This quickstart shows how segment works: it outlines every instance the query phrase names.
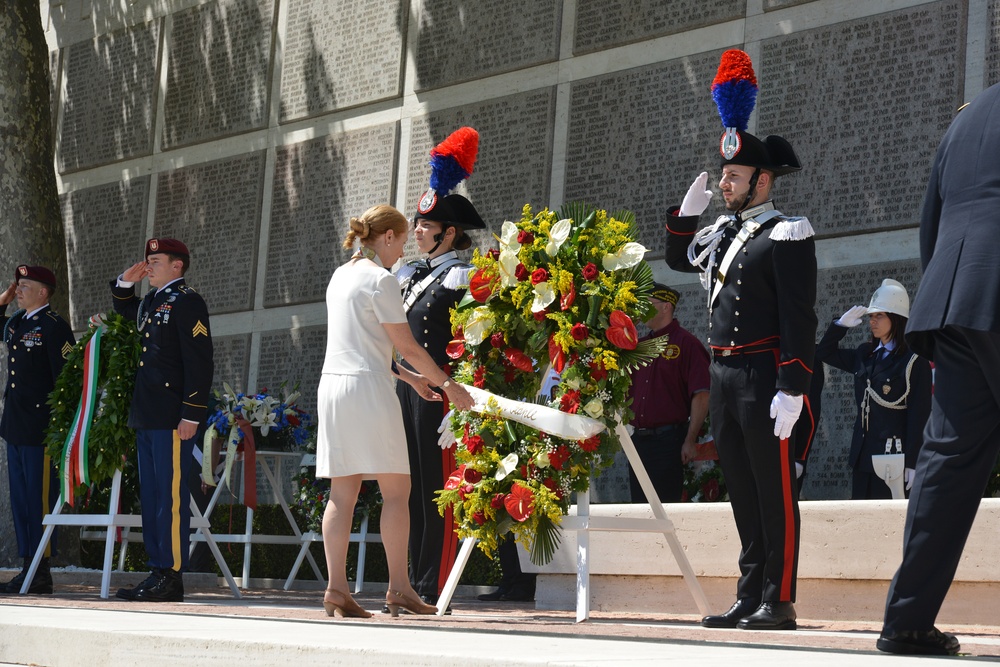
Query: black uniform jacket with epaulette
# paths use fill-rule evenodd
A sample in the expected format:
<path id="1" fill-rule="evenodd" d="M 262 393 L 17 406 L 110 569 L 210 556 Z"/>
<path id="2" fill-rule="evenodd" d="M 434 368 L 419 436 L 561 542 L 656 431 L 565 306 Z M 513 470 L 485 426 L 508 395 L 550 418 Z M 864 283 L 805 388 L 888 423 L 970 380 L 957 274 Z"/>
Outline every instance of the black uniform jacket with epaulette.
<path id="1" fill-rule="evenodd" d="M 774 241 L 769 235 L 775 226 L 789 219 L 779 216 L 768 221 L 749 239 L 730 265 L 724 284 L 710 312 L 708 343 L 713 350 L 776 343 L 780 354 L 776 388 L 805 394 L 810 389 L 817 321 L 815 311 L 817 267 L 814 240 L 811 236 L 800 240 Z M 679 217 L 675 208 L 667 218 L 666 262 L 674 271 L 699 272 L 688 260 L 687 250 L 697 226 L 698 216 Z M 720 263 L 739 230 L 735 219 L 726 228 L 716 256 Z M 712 288 L 718 278 L 714 270 Z"/>
<path id="2" fill-rule="evenodd" d="M 923 431 L 931 410 L 932 374 L 929 363 L 908 350 L 904 351 L 898 346 L 884 359 L 873 353 L 874 343 L 868 340 L 854 349 L 839 349 L 838 344 L 850 330 L 833 323 L 817 345 L 816 360 L 854 375 L 855 400 L 859 410 L 854 428 L 849 460 L 851 467 L 873 472 L 870 455 L 885 454 L 886 438 L 899 438 L 902 442 L 906 468 L 915 468 L 918 453 L 923 443 Z M 862 402 L 869 380 L 874 391 L 887 403 L 894 403 L 910 389 L 904 403 L 905 409 L 895 409 L 882 406 L 876 401 L 870 398 L 867 426 L 861 408 Z M 908 379 L 905 372 L 912 356 L 914 362 Z"/>
<path id="3" fill-rule="evenodd" d="M 200 423 L 205 417 L 208 397 L 214 372 L 212 340 L 207 307 L 202 297 L 182 279 L 165 287 L 158 293 L 151 289 L 142 300 L 137 297 L 133 287 L 118 287 L 114 279 L 111 283 L 115 311 L 126 317 L 136 318 L 142 346 L 128 425 L 137 429 L 176 429 L 181 419 Z"/>
<path id="4" fill-rule="evenodd" d="M 450 362 L 445 352 L 446 347 L 452 339 L 450 311 L 456 306 L 465 294 L 465 284 L 459 288 L 453 289 L 443 286 L 452 271 L 466 271 L 470 265 L 460 262 L 442 272 L 426 288 L 407 312 L 407 320 L 414 338 L 429 354 L 437 365 L 442 366 Z M 411 291 L 416 288 L 440 261 L 454 259 L 457 255 L 452 251 L 430 260 L 419 260 L 408 263 L 397 272 L 397 279 L 400 281 L 404 303 Z"/>
<path id="5" fill-rule="evenodd" d="M 22 446 L 43 446 L 44 434 L 50 420 L 50 409 L 46 402 L 65 361 L 75 342 L 70 325 L 47 305 L 27 319 L 22 311 L 10 317 L 3 315 L 2 326 L 8 350 L 7 379 L 4 395 L 4 407 L 0 425 L 0 436 L 10 444 Z"/>

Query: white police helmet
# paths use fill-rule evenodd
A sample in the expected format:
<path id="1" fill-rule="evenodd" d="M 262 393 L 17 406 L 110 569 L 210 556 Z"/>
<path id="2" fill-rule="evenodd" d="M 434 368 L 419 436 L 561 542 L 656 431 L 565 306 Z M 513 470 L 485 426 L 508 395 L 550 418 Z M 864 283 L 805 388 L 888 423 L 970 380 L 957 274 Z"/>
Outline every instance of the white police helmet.
<path id="1" fill-rule="evenodd" d="M 887 278 L 883 280 L 882 284 L 873 294 L 867 311 L 869 314 L 881 312 L 892 313 L 908 318 L 909 310 L 909 299 L 905 288 L 902 284 L 895 280 Z"/>

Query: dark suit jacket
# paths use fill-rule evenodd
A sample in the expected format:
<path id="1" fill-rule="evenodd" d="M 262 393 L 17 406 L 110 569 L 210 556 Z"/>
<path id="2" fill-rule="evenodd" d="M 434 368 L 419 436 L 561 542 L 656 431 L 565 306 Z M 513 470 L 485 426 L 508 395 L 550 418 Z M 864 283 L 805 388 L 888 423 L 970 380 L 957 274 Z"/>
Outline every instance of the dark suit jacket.
<path id="1" fill-rule="evenodd" d="M 116 286 L 116 280 L 111 281 L 115 311 L 126 317 L 137 317 L 142 345 L 128 426 L 138 429 L 176 430 L 181 418 L 198 423 L 205 418 L 209 393 L 213 376 L 213 349 L 207 306 L 199 294 L 185 284 L 182 279 L 166 287 L 157 294 L 152 290 L 141 300 L 135 295 L 133 287 L 123 288 Z"/>
<path id="2" fill-rule="evenodd" d="M 997 249 L 997 240 L 1000 236 L 1000 83 L 982 93 L 955 118 L 940 144 L 932 168 L 922 214 L 920 233 L 921 255 L 924 272 L 920 286 L 911 308 L 906 338 L 911 347 L 923 356 L 933 359 L 932 338 L 927 333 L 952 325 L 979 331 L 1000 332 L 1000 253 Z"/>
<path id="3" fill-rule="evenodd" d="M 923 430 L 930 413 L 932 388 L 932 376 L 929 362 L 916 357 L 907 382 L 906 369 L 913 354 L 897 347 L 884 360 L 873 355 L 873 343 L 868 341 L 853 349 L 841 349 L 838 345 L 850 329 L 833 323 L 816 347 L 816 359 L 854 375 L 855 400 L 859 409 L 854 428 L 849 459 L 850 467 L 873 474 L 871 455 L 885 453 L 886 438 L 899 438 L 902 442 L 906 468 L 915 468 L 918 453 L 923 443 Z M 909 388 L 909 393 L 903 404 L 906 409 L 894 409 L 881 406 L 874 400 L 869 401 L 868 424 L 864 424 L 861 405 L 869 380 L 876 393 L 888 403 L 896 402 Z"/>
<path id="4" fill-rule="evenodd" d="M 23 312 L 9 318 L 5 314 L 0 321 L 8 348 L 8 368 L 3 415 L 0 419 L 0 434 L 9 444 L 23 446 L 42 446 L 50 415 L 47 399 L 75 341 L 71 328 L 63 318 L 46 306 L 29 319 L 24 319 Z"/>

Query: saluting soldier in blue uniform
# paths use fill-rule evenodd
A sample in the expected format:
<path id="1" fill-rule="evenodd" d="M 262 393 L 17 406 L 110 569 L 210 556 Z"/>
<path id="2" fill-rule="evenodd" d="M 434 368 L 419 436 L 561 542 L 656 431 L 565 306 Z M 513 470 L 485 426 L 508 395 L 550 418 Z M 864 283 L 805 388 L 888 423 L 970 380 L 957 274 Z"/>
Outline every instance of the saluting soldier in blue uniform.
<path id="1" fill-rule="evenodd" d="M 179 239 L 153 238 L 146 242 L 145 261 L 136 263 L 111 283 L 115 311 L 126 317 L 136 317 L 142 345 L 128 425 L 136 430 L 143 540 L 151 570 L 150 576 L 136 587 L 117 591 L 117 598 L 157 602 L 183 601 L 182 571 L 188 566 L 190 511 L 190 495 L 186 479 L 190 466 L 196 430 L 206 414 L 208 397 L 213 374 L 213 351 L 207 307 L 202 297 L 184 282 L 183 276 L 189 265 L 189 250 Z M 151 289 L 141 300 L 134 293 L 134 284 L 147 275 Z"/>
<path id="2" fill-rule="evenodd" d="M 455 190 L 471 172 L 478 147 L 478 135 L 473 128 L 460 128 L 432 151 L 431 188 L 420 197 L 414 221 L 414 236 L 419 252 L 427 254 L 427 259 L 410 262 L 398 271 L 408 323 L 415 340 L 423 346 L 437 364 L 447 371 L 450 360 L 445 351 L 452 338 L 450 312 L 465 295 L 471 266 L 458 258 L 456 251 L 468 249 L 472 241 L 462 230 L 485 228 L 485 224 L 471 202 Z M 435 492 L 444 488 L 444 482 L 455 468 L 454 449 L 440 449 L 438 432 L 447 404 L 424 401 L 410 385 L 397 381 L 397 395 L 401 404 L 409 456 L 411 476 L 409 549 L 411 584 L 426 603 L 436 604 L 439 593 L 455 559 L 457 540 L 450 511 L 442 518 L 435 501 Z M 460 182 L 448 181 L 443 173 L 455 173 Z M 445 163 L 454 169 L 441 168 Z"/>
<path id="3" fill-rule="evenodd" d="M 738 49 L 725 52 L 713 89 L 726 129 L 719 144 L 722 157 L 722 177 L 719 184 L 729 214 L 696 233 L 698 218 L 707 207 L 712 193 L 706 190 L 707 173 L 700 174 L 679 206 L 668 214 L 666 261 L 674 270 L 703 273 L 702 284 L 709 292 L 709 345 L 712 351 L 710 402 L 711 424 L 741 541 L 740 570 L 736 603 L 725 614 L 705 616 L 703 626 L 766 630 L 796 629 L 795 601 L 799 536 L 795 450 L 789 439 L 811 386 L 817 319 L 814 311 L 817 271 L 813 230 L 807 218 L 785 216 L 776 209 L 769 194 L 776 178 L 802 168 L 790 144 L 778 135 L 761 140 L 745 131 L 757 87 L 748 55 Z M 753 92 L 749 104 L 739 105 L 743 118 L 725 103 L 747 92 Z"/>
<path id="4" fill-rule="evenodd" d="M 0 589 L 3 593 L 18 594 L 43 534 L 42 519 L 58 497 L 58 488 L 49 457 L 45 453 L 44 440 L 51 413 L 46 400 L 75 341 L 70 325 L 50 308 L 49 300 L 56 288 L 56 279 L 52 271 L 45 267 L 21 265 L 15 269 L 14 281 L 0 296 L 4 314 L 2 318 L 3 335 L 8 351 L 8 369 L 3 414 L 0 420 L 0 435 L 7 443 L 8 473 L 11 507 L 19 554 L 23 559 L 22 571 Z M 48 557 L 42 559 L 27 593 L 32 594 L 51 594 L 53 587 Z M 6 308 L 16 296 L 19 309 L 7 318 Z"/>

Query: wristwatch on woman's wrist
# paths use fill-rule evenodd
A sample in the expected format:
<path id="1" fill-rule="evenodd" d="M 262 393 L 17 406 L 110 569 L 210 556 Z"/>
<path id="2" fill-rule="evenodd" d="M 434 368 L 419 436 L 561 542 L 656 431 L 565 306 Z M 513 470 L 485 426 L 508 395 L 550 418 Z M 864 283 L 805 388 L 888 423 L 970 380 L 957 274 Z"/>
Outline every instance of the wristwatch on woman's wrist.
<path id="1" fill-rule="evenodd" d="M 450 379 L 446 379 L 440 386 L 441 386 L 441 388 L 447 389 L 451 384 L 451 383 Z"/>

